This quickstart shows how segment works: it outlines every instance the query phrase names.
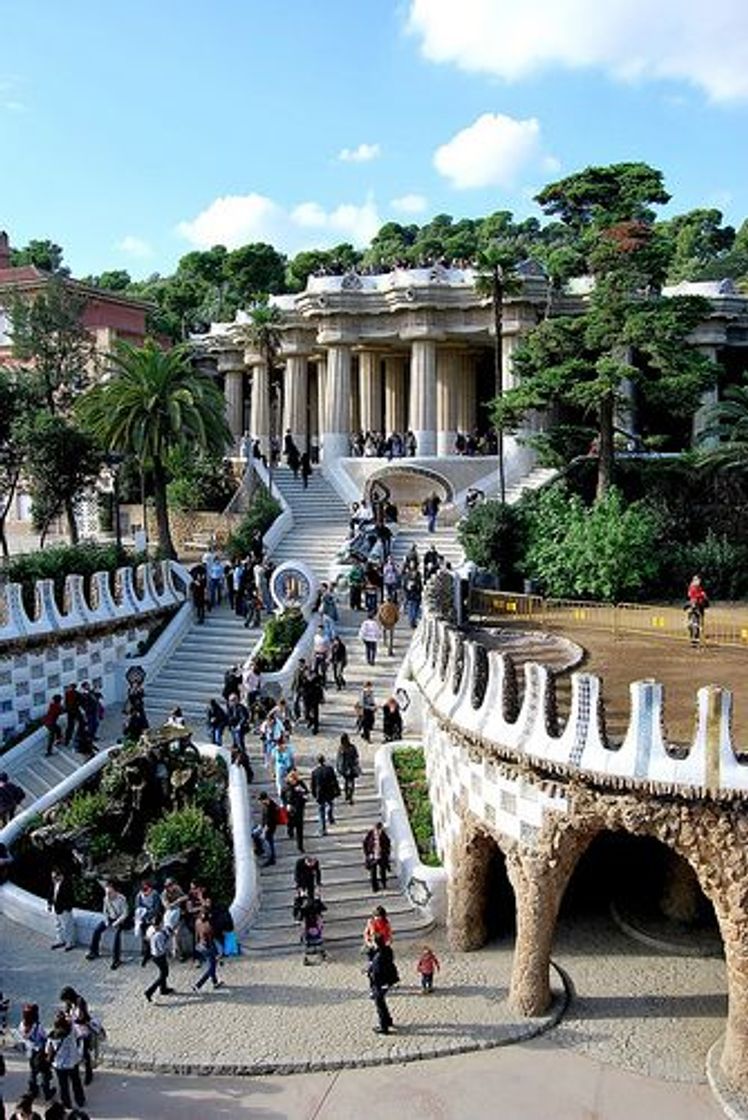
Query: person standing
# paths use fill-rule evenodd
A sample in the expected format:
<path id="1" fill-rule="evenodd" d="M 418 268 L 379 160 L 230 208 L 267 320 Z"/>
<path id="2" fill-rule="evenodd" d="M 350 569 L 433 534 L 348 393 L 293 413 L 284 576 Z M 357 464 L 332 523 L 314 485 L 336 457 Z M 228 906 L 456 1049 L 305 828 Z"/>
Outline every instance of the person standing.
<path id="1" fill-rule="evenodd" d="M 436 955 L 428 945 L 423 945 L 416 967 L 421 979 L 421 989 L 424 994 L 430 994 L 433 990 L 433 984 L 435 971 L 440 971 L 440 963 Z"/>
<path id="2" fill-rule="evenodd" d="M 91 743 L 96 742 L 99 724 L 104 714 L 102 693 L 88 681 L 84 681 L 81 685 L 80 697 L 83 716 L 86 726 L 88 740 Z"/>
<path id="3" fill-rule="evenodd" d="M 47 901 L 47 910 L 55 915 L 56 941 L 52 944 L 51 949 L 64 948 L 66 952 L 72 950 L 75 946 L 75 926 L 72 913 L 74 901 L 72 879 L 57 867 L 53 867 L 51 873 L 51 885 Z"/>
<path id="4" fill-rule="evenodd" d="M 311 787 L 312 795 L 318 804 L 319 836 L 327 835 L 327 824 L 335 824 L 334 813 L 334 801 L 340 794 L 340 788 L 334 768 L 326 762 L 324 754 L 317 757 L 317 764 L 311 774 Z"/>
<path id="5" fill-rule="evenodd" d="M 203 571 L 199 570 L 194 577 L 192 582 L 191 589 L 192 599 L 196 617 L 198 624 L 204 624 L 206 607 L 206 578 Z"/>
<path id="6" fill-rule="evenodd" d="M 51 1100 L 55 1092 L 52 1082 L 51 1068 L 46 1052 L 47 1034 L 40 1022 L 38 1004 L 28 1003 L 23 1006 L 18 1031 L 28 1059 L 29 1067 L 28 1093 L 34 1098 L 39 1094 L 39 1082 L 41 1079 L 45 1101 Z"/>
<path id="7" fill-rule="evenodd" d="M 321 868 L 318 858 L 313 855 L 307 855 L 298 859 L 295 866 L 294 879 L 297 891 L 307 896 L 310 900 L 316 897 L 317 890 L 321 885 Z"/>
<path id="8" fill-rule="evenodd" d="M 77 734 L 79 737 L 84 724 L 84 718 L 80 695 L 74 681 L 65 686 L 63 706 L 67 718 L 65 734 L 65 745 L 69 746 Z"/>
<path id="9" fill-rule="evenodd" d="M 47 1040 L 46 1054 L 57 1077 L 61 1100 L 64 1107 L 68 1109 L 72 1108 L 71 1089 L 77 1106 L 82 1107 L 86 1101 L 79 1069 L 81 1057 L 71 1022 L 64 1011 L 58 1011 L 55 1016 L 54 1023 Z"/>
<path id="10" fill-rule="evenodd" d="M 407 616 L 412 630 L 416 627 L 420 613 L 423 583 L 417 566 L 407 568 L 403 580 L 403 586 Z"/>
<path id="11" fill-rule="evenodd" d="M 352 805 L 354 800 L 355 786 L 356 779 L 360 776 L 360 762 L 358 749 L 351 741 L 347 733 L 343 733 L 340 737 L 340 744 L 336 761 L 336 769 L 343 779 L 344 787 L 344 795 L 346 803 Z"/>
<path id="12" fill-rule="evenodd" d="M 53 748 L 61 745 L 63 737 L 60 721 L 64 711 L 61 694 L 54 694 L 51 699 L 42 721 L 47 733 L 47 740 L 45 754 L 49 757 L 53 752 Z"/>
<path id="13" fill-rule="evenodd" d="M 257 841 L 264 845 L 263 851 L 267 854 L 263 866 L 270 866 L 276 863 L 275 834 L 277 829 L 279 814 L 279 805 L 264 791 L 259 794 L 258 800 L 261 811 L 261 823 L 253 829 L 253 835 Z"/>
<path id="14" fill-rule="evenodd" d="M 152 959 L 157 968 L 157 977 L 144 992 L 145 999 L 150 1003 L 157 989 L 163 995 L 173 994 L 175 990 L 168 986 L 169 970 L 168 954 L 170 937 L 169 933 L 164 927 L 161 912 L 156 912 L 151 923 L 146 930 L 145 937 L 147 944 L 148 957 L 143 958 L 143 966 L 147 963 L 148 958 Z"/>
<path id="15" fill-rule="evenodd" d="M 362 689 L 360 705 L 360 726 L 362 736 L 366 742 L 371 742 L 371 733 L 374 728 L 376 715 L 376 701 L 371 681 L 366 681 Z"/>
<path id="16" fill-rule="evenodd" d="M 348 575 L 349 591 L 349 605 L 352 610 L 362 610 L 362 597 L 365 580 L 365 570 L 359 559 L 354 559 Z"/>
<path id="17" fill-rule="evenodd" d="M 363 842 L 363 848 L 365 859 L 365 865 L 370 874 L 372 891 L 377 894 L 380 889 L 387 890 L 387 875 L 390 869 L 391 841 L 381 821 L 366 833 Z"/>
<path id="18" fill-rule="evenodd" d="M 428 533 L 434 533 L 436 529 L 436 524 L 441 502 L 437 494 L 433 492 L 423 503 L 422 511 L 427 521 Z"/>
<path id="19" fill-rule="evenodd" d="M 300 470 L 302 478 L 303 488 L 308 489 L 309 479 L 312 474 L 312 467 L 308 451 L 304 451 L 301 456 L 300 463 Z"/>
<path id="20" fill-rule="evenodd" d="M 345 687 L 344 671 L 347 664 L 347 652 L 346 647 L 342 640 L 339 636 L 335 636 L 331 642 L 329 655 L 336 689 L 340 690 Z"/>
<path id="21" fill-rule="evenodd" d="M 224 570 L 223 563 L 217 554 L 211 562 L 208 572 L 209 584 L 209 606 L 211 610 L 221 605 L 223 592 L 224 580 Z"/>
<path id="22" fill-rule="evenodd" d="M 149 880 L 143 880 L 135 899 L 134 915 L 135 919 L 135 934 L 141 938 L 141 966 L 145 967 L 151 955 L 150 943 L 148 935 L 148 931 L 155 923 L 156 918 L 160 917 L 163 912 L 163 908 L 160 895 Z"/>
<path id="23" fill-rule="evenodd" d="M 246 752 L 246 744 L 245 739 L 249 724 L 249 713 L 247 707 L 240 702 L 238 695 L 232 694 L 229 698 L 226 714 L 227 718 L 227 725 L 232 738 L 233 745 L 242 752 Z"/>
<path id="24" fill-rule="evenodd" d="M 379 1022 L 373 1029 L 376 1033 L 389 1034 L 393 1026 L 393 1021 L 385 998 L 390 987 L 400 981 L 391 946 L 387 944 L 383 936 L 378 934 L 374 939 L 374 951 L 367 969 L 372 996 L 374 1000 Z"/>
<path id="25" fill-rule="evenodd" d="M 111 969 L 115 970 L 119 968 L 121 963 L 121 940 L 123 929 L 128 917 L 128 904 L 124 895 L 117 891 L 114 881 L 108 880 L 105 885 L 105 895 L 103 905 L 103 919 L 95 928 L 89 952 L 85 955 L 87 960 L 93 960 L 98 958 L 101 938 L 104 932 L 109 929 L 114 930 Z"/>
<path id="26" fill-rule="evenodd" d="M 367 664 L 371 666 L 375 665 L 376 659 L 377 645 L 381 641 L 382 635 L 381 627 L 373 612 L 370 612 L 368 616 L 361 624 L 359 631 L 359 637 L 364 643 Z"/>
<path id="27" fill-rule="evenodd" d="M 315 667 L 310 666 L 306 669 L 303 680 L 302 689 L 303 701 L 306 723 L 311 730 L 313 735 L 317 735 L 319 731 L 319 713 L 320 705 L 324 697 L 324 689 L 322 677 Z"/>
<path id="28" fill-rule="evenodd" d="M 206 713 L 206 722 L 212 744 L 219 746 L 223 746 L 223 737 L 228 721 L 226 712 L 217 699 L 213 698 L 209 702 Z"/>

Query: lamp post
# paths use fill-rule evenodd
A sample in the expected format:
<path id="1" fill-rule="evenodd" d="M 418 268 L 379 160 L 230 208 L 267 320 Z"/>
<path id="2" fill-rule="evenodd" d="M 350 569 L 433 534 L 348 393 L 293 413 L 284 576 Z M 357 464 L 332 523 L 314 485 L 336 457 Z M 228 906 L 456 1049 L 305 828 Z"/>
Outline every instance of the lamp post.
<path id="1" fill-rule="evenodd" d="M 112 480 L 113 514 L 116 548 L 118 556 L 122 549 L 120 513 L 120 502 L 119 473 L 125 459 L 124 454 L 117 452 L 109 452 L 105 457 L 105 461 L 110 473 Z"/>

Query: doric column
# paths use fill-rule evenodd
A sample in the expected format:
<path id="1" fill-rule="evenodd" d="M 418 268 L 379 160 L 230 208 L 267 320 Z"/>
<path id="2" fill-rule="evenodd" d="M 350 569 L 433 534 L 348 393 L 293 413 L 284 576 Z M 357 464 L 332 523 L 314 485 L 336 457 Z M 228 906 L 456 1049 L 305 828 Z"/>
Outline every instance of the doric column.
<path id="1" fill-rule="evenodd" d="M 701 438 L 701 434 L 707 426 L 710 411 L 720 398 L 718 388 L 716 385 L 702 392 L 700 406 L 693 416 L 692 425 L 692 444 L 700 443 L 702 447 L 707 446 L 714 446 L 715 441 L 711 438 L 705 442 Z M 718 363 L 717 345 L 705 344 L 698 344 L 697 348 L 699 352 L 716 364 Z"/>
<path id="2" fill-rule="evenodd" d="M 448 349 L 439 349 L 437 356 L 436 386 L 437 446 L 437 455 L 442 456 L 453 454 L 457 427 L 457 415 L 460 377 L 461 368 L 459 351 Z"/>
<path id="3" fill-rule="evenodd" d="M 240 355 L 235 353 L 228 353 L 219 355 L 218 370 L 224 377 L 224 395 L 227 421 L 234 443 L 237 443 L 243 434 L 243 407 L 245 367 Z"/>
<path id="4" fill-rule="evenodd" d="M 404 433 L 406 428 L 405 364 L 406 359 L 401 356 L 387 356 L 385 360 L 384 388 L 385 394 L 385 427 L 387 435 L 393 432 Z"/>
<path id="5" fill-rule="evenodd" d="M 251 435 L 253 439 L 259 439 L 263 453 L 267 455 L 269 451 L 270 419 L 269 384 L 268 368 L 266 362 L 256 362 L 253 367 L 252 374 L 251 421 Z"/>
<path id="6" fill-rule="evenodd" d="M 328 347 L 325 400 L 325 426 L 322 433 L 322 460 L 328 463 L 349 454 L 350 436 L 351 351 L 348 345 L 335 345 Z"/>
<path id="7" fill-rule="evenodd" d="M 522 337 L 518 333 L 506 334 L 502 333 L 502 380 L 504 392 L 515 387 L 516 381 L 513 365 L 513 361 L 514 353 L 522 341 Z"/>
<path id="8" fill-rule="evenodd" d="M 360 424 L 361 431 L 379 432 L 383 428 L 382 405 L 382 387 L 381 364 L 380 356 L 372 351 L 368 350 L 359 352 Z"/>
<path id="9" fill-rule="evenodd" d="M 327 357 L 325 353 L 325 356 L 320 357 L 317 362 L 317 379 L 316 384 L 317 406 L 317 440 L 318 450 L 321 446 L 321 442 L 323 434 L 327 429 L 327 402 L 326 395 L 327 373 Z"/>
<path id="10" fill-rule="evenodd" d="M 289 429 L 298 448 L 303 452 L 307 444 L 307 432 L 308 362 L 306 354 L 287 354 L 284 378 L 283 416 L 283 436 Z"/>
<path id="11" fill-rule="evenodd" d="M 430 339 L 417 339 L 412 342 L 409 412 L 409 426 L 416 436 L 418 456 L 433 456 L 436 452 L 436 342 Z"/>
<path id="12" fill-rule="evenodd" d="M 456 426 L 463 434 L 472 431 L 476 425 L 476 373 L 474 356 L 468 353 L 464 353 L 458 356 L 458 388 Z"/>

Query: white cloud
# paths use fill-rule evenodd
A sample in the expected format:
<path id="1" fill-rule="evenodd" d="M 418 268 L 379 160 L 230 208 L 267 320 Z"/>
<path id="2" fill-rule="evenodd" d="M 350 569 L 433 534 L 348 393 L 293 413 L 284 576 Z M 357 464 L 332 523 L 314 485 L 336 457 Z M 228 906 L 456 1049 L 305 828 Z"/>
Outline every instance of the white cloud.
<path id="1" fill-rule="evenodd" d="M 544 161 L 541 145 L 539 122 L 534 118 L 520 120 L 501 114 L 485 113 L 435 150 L 433 162 L 436 169 L 458 189 L 498 186 L 508 188 L 513 186 L 520 172 L 526 168 Z"/>
<path id="2" fill-rule="evenodd" d="M 178 223 L 177 232 L 196 248 L 205 249 L 221 243 L 230 250 L 253 241 L 266 241 L 289 254 L 308 248 L 323 248 L 347 240 L 358 246 L 366 245 L 383 223 L 374 200 L 371 196 L 362 204 L 344 203 L 328 210 L 315 201 L 305 201 L 287 209 L 270 198 L 254 193 L 243 196 L 218 197 L 193 219 Z"/>
<path id="3" fill-rule="evenodd" d="M 421 214 L 427 209 L 428 201 L 425 196 L 415 193 L 408 193 L 391 200 L 390 205 L 393 210 L 405 214 Z"/>
<path id="4" fill-rule="evenodd" d="M 378 143 L 371 144 L 362 142 L 355 148 L 343 148 L 338 154 L 338 160 L 344 162 L 362 163 L 371 161 L 379 157 L 381 153 L 381 149 Z"/>
<path id="5" fill-rule="evenodd" d="M 131 256 L 142 259 L 147 258 L 153 255 L 153 250 L 150 244 L 144 239 L 135 235 L 129 234 L 123 237 L 114 247 Z"/>
<path id="6" fill-rule="evenodd" d="M 686 81 L 704 90 L 713 102 L 748 98 L 748 6 L 744 0 L 711 0 L 709 7 L 676 0 L 604 0 L 536 0 L 530 5 L 517 4 L 515 0 L 460 0 L 411 0 L 406 27 L 421 39 L 422 54 L 431 61 L 453 63 L 465 70 L 489 73 L 512 82 L 555 64 L 570 68 L 599 68 L 622 80 L 665 79 Z"/>

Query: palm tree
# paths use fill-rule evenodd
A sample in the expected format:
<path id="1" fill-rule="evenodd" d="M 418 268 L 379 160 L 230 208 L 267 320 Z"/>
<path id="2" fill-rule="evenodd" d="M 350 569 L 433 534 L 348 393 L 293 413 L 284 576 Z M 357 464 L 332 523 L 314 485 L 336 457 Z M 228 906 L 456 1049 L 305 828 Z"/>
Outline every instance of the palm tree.
<path id="1" fill-rule="evenodd" d="M 520 243 L 513 239 L 496 242 L 479 253 L 476 261 L 477 271 L 475 283 L 477 294 L 490 298 L 492 306 L 494 329 L 493 354 L 495 398 L 500 401 L 504 392 L 503 369 L 503 301 L 506 296 L 517 293 L 521 289 L 522 281 L 515 268 L 523 255 Z M 497 448 L 499 464 L 499 498 L 503 504 L 506 496 L 506 486 L 504 456 L 504 437 L 502 425 L 497 425 Z"/>
<path id="2" fill-rule="evenodd" d="M 707 423 L 697 439 L 706 447 L 700 454 L 700 461 L 706 466 L 715 468 L 719 471 L 748 474 L 748 382 L 741 385 L 732 385 L 725 388 L 723 398 L 714 404 L 707 413 Z"/>
<path id="3" fill-rule="evenodd" d="M 117 342 L 110 358 L 114 371 L 111 379 L 92 388 L 78 401 L 78 412 L 82 421 L 106 450 L 130 454 L 138 460 L 141 471 L 150 470 L 152 476 L 159 548 L 166 557 L 174 558 L 176 554 L 171 537 L 168 512 L 166 460 L 170 452 L 185 447 L 192 451 L 222 452 L 231 438 L 226 423 L 223 396 L 210 378 L 193 367 L 183 345 L 165 351 L 149 339 L 141 349 L 121 341 Z"/>

